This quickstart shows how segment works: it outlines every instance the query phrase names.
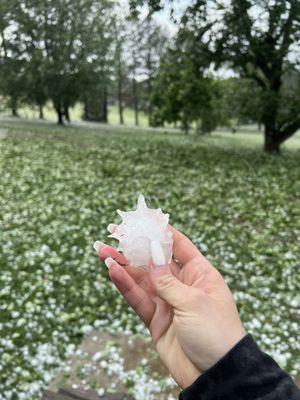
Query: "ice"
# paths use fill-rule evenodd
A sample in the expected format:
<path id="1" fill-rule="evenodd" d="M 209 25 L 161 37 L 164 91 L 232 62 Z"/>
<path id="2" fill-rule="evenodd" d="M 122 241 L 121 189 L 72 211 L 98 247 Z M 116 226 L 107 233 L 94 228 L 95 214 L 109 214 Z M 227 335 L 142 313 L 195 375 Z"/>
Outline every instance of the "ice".
<path id="1" fill-rule="evenodd" d="M 136 211 L 125 211 L 117 210 L 117 213 L 121 216 L 122 220 L 121 224 L 117 225 L 113 224 L 109 224 L 108 229 L 111 234 L 110 236 L 118 240 L 119 244 L 118 250 L 122 251 L 124 255 L 131 265 L 137 267 L 147 268 L 151 262 L 158 264 L 170 263 L 172 256 L 172 247 L 173 245 L 172 234 L 168 227 L 169 215 L 163 213 L 161 209 L 152 209 L 148 208 L 143 195 L 139 195 Z"/>

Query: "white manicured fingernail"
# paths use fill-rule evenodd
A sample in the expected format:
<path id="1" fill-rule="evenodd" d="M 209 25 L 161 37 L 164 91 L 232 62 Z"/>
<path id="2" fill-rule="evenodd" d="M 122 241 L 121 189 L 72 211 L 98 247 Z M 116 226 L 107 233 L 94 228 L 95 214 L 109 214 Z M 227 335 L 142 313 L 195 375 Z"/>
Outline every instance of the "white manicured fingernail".
<path id="1" fill-rule="evenodd" d="M 151 241 L 151 252 L 152 260 L 154 268 L 157 268 L 162 267 L 166 265 L 166 258 L 163 250 L 161 245 L 159 241 Z"/>
<path id="2" fill-rule="evenodd" d="M 104 262 L 108 269 L 114 264 L 115 264 L 115 260 L 113 258 L 109 257 L 107 258 L 106 258 Z"/>
<path id="3" fill-rule="evenodd" d="M 109 224 L 107 228 L 108 232 L 113 233 L 115 230 L 117 226 L 116 224 Z"/>
<path id="4" fill-rule="evenodd" d="M 101 246 L 102 248 L 105 244 L 101 242 L 98 240 L 93 244 L 93 247 L 97 253 L 99 253 L 101 248 Z"/>

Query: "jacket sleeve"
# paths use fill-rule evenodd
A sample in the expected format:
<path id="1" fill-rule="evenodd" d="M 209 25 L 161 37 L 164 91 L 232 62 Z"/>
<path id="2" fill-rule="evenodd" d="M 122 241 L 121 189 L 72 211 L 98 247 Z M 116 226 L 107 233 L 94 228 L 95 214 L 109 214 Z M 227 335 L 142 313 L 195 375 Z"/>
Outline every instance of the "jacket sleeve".
<path id="1" fill-rule="evenodd" d="M 220 360 L 215 365 L 205 372 L 190 386 L 185 389 L 180 393 L 179 400 L 300 400 L 300 392 L 296 385 L 290 376 L 280 368 L 276 362 L 269 356 L 260 350 L 250 334 L 248 334 L 239 342 Z"/>

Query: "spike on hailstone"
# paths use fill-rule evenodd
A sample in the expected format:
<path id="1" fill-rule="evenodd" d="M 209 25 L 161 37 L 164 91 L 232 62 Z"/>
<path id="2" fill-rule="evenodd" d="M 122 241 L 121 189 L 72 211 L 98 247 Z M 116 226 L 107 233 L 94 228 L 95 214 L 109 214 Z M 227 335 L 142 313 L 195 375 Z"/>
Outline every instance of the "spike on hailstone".
<path id="1" fill-rule="evenodd" d="M 159 261 L 165 260 L 169 264 L 172 258 L 172 249 L 173 245 L 172 234 L 168 228 L 169 214 L 164 214 L 161 209 L 152 209 L 148 208 L 143 195 L 139 195 L 137 205 L 136 211 L 124 211 L 116 210 L 122 219 L 121 224 L 114 226 L 114 229 L 110 236 L 118 240 L 119 244 L 118 249 L 121 251 L 132 266 L 139 267 L 146 269 L 150 262 L 154 262 L 157 260 L 152 260 L 151 249 L 153 254 L 154 249 L 162 250 L 158 256 Z M 109 227 L 114 225 L 110 224 Z"/>

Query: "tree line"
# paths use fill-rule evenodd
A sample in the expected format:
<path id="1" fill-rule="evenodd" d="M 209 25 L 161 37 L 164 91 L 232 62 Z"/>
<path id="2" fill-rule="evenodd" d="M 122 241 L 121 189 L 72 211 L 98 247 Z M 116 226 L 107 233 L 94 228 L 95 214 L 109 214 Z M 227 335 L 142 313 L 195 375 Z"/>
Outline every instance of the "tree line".
<path id="1" fill-rule="evenodd" d="M 69 109 L 79 102 L 83 104 L 84 119 L 107 122 L 109 103 L 118 104 L 119 122 L 124 123 L 124 108 L 128 106 L 134 110 L 135 124 L 139 125 L 139 111 L 147 113 L 150 126 L 162 126 L 167 123 L 181 127 L 187 134 L 193 126 L 199 134 L 210 132 L 220 125 L 232 127 L 233 132 L 237 123 L 256 123 L 264 127 L 265 147 L 266 152 L 278 153 L 282 143 L 300 129 L 300 75 L 299 71 L 300 3 L 296 0 L 275 0 L 271 2 L 257 2 L 253 0 L 202 0 L 191 2 L 181 16 L 172 17 L 178 29 L 172 38 L 162 26 L 156 23 L 153 15 L 163 8 L 163 3 L 156 0 L 130 0 L 131 12 L 127 15 L 117 2 L 105 0 L 0 0 L 0 93 L 13 114 L 17 116 L 19 105 L 26 104 L 38 106 L 42 119 L 45 106 L 50 99 L 56 112 L 59 123 L 70 120 Z M 222 68 L 234 73 L 232 78 L 225 79 L 217 78 L 214 72 Z M 148 5 L 149 14 L 141 18 L 139 5 Z"/>
<path id="2" fill-rule="evenodd" d="M 191 73 L 186 76 L 181 75 L 182 80 L 194 85 L 193 76 L 205 77 L 205 72 L 211 68 L 217 68 L 224 67 L 232 69 L 242 81 L 249 83 L 251 89 L 247 94 L 253 107 L 252 112 L 256 113 L 256 118 L 264 127 L 264 148 L 267 153 L 279 153 L 281 144 L 297 132 L 300 127 L 300 6 L 299 0 L 279 0 L 267 1 L 245 0 L 198 0 L 189 4 L 180 19 L 175 48 L 179 62 L 188 64 Z M 158 0 L 130 0 L 132 11 L 136 14 L 139 5 L 147 3 L 151 13 L 161 10 L 164 3 Z M 186 106 L 186 93 L 183 92 L 181 99 Z M 209 110 L 211 109 L 208 95 L 205 99 Z M 189 108 L 190 113 L 189 118 L 193 118 L 193 108 Z M 203 94 L 199 87 L 194 88 L 192 95 L 198 90 Z M 166 79 L 163 73 L 162 80 Z"/>
<path id="3" fill-rule="evenodd" d="M 122 13 L 117 2 L 102 0 L 1 0 L 0 29 L 0 92 L 14 115 L 18 116 L 18 109 L 23 103 L 39 107 L 40 118 L 43 118 L 43 109 L 50 99 L 57 114 L 58 124 L 70 120 L 70 108 L 78 102 L 83 103 L 84 119 L 107 122 L 109 101 L 114 101 L 118 104 L 120 123 L 124 123 L 124 106 L 133 107 L 135 114 L 135 123 L 139 124 L 139 111 L 143 110 L 150 114 L 151 110 L 149 100 L 154 78 L 162 52 L 166 43 L 164 30 L 149 17 L 139 21 L 117 15 Z"/>

